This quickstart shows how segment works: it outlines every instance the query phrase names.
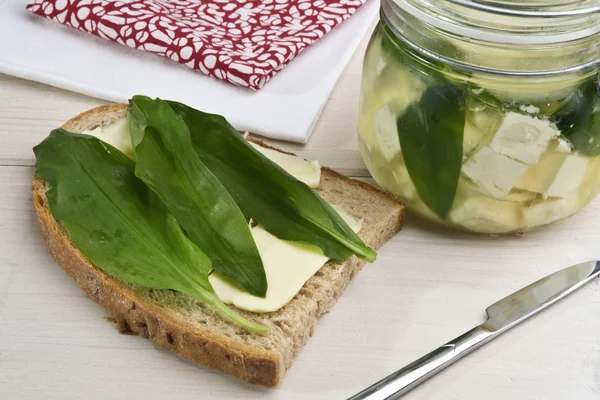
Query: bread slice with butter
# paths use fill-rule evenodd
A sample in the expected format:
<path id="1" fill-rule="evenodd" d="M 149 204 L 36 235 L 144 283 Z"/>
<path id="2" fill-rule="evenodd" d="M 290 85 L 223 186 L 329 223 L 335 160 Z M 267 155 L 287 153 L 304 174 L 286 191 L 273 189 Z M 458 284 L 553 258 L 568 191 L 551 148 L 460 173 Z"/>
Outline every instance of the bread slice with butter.
<path id="1" fill-rule="evenodd" d="M 149 338 L 158 346 L 166 348 L 195 363 L 217 369 L 250 383 L 271 387 L 276 386 L 292 363 L 294 357 L 312 334 L 318 318 L 331 309 L 346 286 L 365 263 L 354 256 L 344 261 L 329 261 L 306 282 L 298 294 L 283 308 L 271 313 L 255 313 L 238 310 L 245 318 L 270 327 L 269 333 L 264 335 L 251 334 L 222 317 L 220 313 L 192 298 L 174 291 L 154 290 L 123 283 L 111 277 L 92 264 L 72 243 L 65 231 L 50 213 L 45 194 L 49 186 L 35 175 L 33 181 L 33 199 L 41 231 L 54 258 L 76 281 L 90 298 L 102 305 L 115 319 L 121 332 Z M 363 221 L 359 236 L 369 247 L 378 248 L 400 230 L 403 221 L 404 205 L 380 190 L 365 183 L 347 178 L 327 168 L 322 168 L 320 184 L 317 190 L 324 199 Z M 81 114 L 65 123 L 62 128 L 76 133 L 115 123 L 125 116 L 127 105 L 111 105 L 96 108 Z M 252 141 L 261 146 L 279 151 L 257 141 Z"/>

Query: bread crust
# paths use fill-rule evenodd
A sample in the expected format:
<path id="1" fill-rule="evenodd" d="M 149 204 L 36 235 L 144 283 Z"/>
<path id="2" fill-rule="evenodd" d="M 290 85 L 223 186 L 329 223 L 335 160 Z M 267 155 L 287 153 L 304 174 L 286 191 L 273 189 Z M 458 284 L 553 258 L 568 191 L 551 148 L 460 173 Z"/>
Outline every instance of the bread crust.
<path id="1" fill-rule="evenodd" d="M 339 289 L 334 295 L 330 304 L 319 304 L 319 309 L 313 312 L 312 324 L 303 328 L 306 332 L 294 332 L 294 350 L 285 352 L 278 349 L 266 350 L 200 327 L 178 318 L 155 302 L 142 296 L 130 287 L 114 279 L 92 264 L 73 244 L 59 222 L 54 219 L 50 212 L 45 194 L 49 186 L 37 176 L 33 176 L 33 202 L 41 232 L 54 259 L 79 285 L 88 297 L 100 304 L 111 314 L 117 323 L 120 332 L 132 334 L 151 339 L 155 345 L 172 351 L 182 357 L 198 364 L 219 370 L 252 384 L 273 387 L 279 384 L 296 353 L 312 333 L 317 318 L 329 310 L 343 289 L 364 264 L 354 256 L 344 262 L 344 281 L 338 283 Z M 396 207 L 390 207 L 390 220 L 381 231 L 375 243 L 369 243 L 374 247 L 378 247 L 400 230 L 404 214 L 404 206 L 388 194 L 363 182 L 349 179 L 331 170 L 323 168 L 324 179 L 343 180 L 345 184 L 372 191 L 373 196 L 386 196 Z M 127 105 L 118 104 L 98 107 L 80 114 L 66 122 L 61 128 L 75 132 L 94 128 L 100 125 L 107 125 L 124 115 Z"/>

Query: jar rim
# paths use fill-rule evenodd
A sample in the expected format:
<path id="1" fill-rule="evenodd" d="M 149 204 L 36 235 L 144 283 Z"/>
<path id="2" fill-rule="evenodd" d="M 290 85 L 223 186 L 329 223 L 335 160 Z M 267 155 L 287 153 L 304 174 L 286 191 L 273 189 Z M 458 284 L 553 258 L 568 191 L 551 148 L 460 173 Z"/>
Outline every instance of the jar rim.
<path id="1" fill-rule="evenodd" d="M 514 7 L 514 1 L 510 3 L 513 7 L 502 7 L 492 4 L 500 4 L 501 1 L 477 0 L 449 0 L 431 3 L 427 0 L 388 0 L 414 17 L 430 25 L 453 34 L 484 41 L 497 43 L 531 45 L 543 45 L 563 43 L 588 38 L 600 33 L 600 0 L 594 0 L 594 4 L 586 7 L 555 9 L 548 7 Z M 494 26 L 501 23 L 497 20 L 497 15 L 503 15 L 509 18 L 515 18 L 525 26 L 525 20 L 537 20 L 539 31 L 544 34 L 524 34 L 520 32 L 513 32 L 506 26 Z M 443 5 L 445 4 L 477 12 L 479 17 L 484 16 L 491 19 L 479 25 L 466 25 L 455 19 L 458 14 L 462 20 L 469 20 L 465 13 Z M 555 33 L 546 25 L 546 21 L 555 19 L 560 27 Z M 568 21 L 573 29 L 565 29 Z M 589 23 L 582 29 L 584 20 Z M 599 18 L 595 21 L 590 20 L 595 17 Z M 489 26 L 484 25 L 489 22 Z"/>
<path id="2" fill-rule="evenodd" d="M 550 4 L 545 7 L 532 7 L 512 2 L 504 2 L 504 7 L 498 6 L 499 1 L 479 0 L 447 0 L 451 3 L 477 10 L 484 11 L 496 14 L 525 17 L 540 17 L 547 18 L 558 17 L 581 16 L 589 15 L 600 12 L 600 2 L 595 1 L 590 4 L 584 4 L 580 1 L 574 3 L 574 7 L 559 5 L 558 6 Z"/>
<path id="3" fill-rule="evenodd" d="M 427 49 L 412 41 L 400 32 L 394 24 L 390 20 L 386 14 L 385 8 L 381 7 L 380 17 L 391 32 L 409 48 L 419 54 L 425 57 L 445 64 L 455 68 L 486 74 L 510 77 L 538 77 L 542 78 L 574 73 L 597 67 L 600 63 L 600 55 L 597 59 L 569 67 L 551 70 L 523 71 L 499 69 L 480 66 L 459 61 L 436 53 Z M 597 78 L 600 85 L 600 73 Z M 399 0 L 392 0 L 396 2 Z"/>

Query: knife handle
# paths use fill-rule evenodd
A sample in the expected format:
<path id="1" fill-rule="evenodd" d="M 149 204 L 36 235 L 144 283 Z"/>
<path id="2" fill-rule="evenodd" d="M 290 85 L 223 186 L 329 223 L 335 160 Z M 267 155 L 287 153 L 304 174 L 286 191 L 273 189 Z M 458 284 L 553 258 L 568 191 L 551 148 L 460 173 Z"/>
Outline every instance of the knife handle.
<path id="1" fill-rule="evenodd" d="M 347 400 L 394 400 L 403 395 L 441 370 L 485 343 L 494 337 L 495 333 L 485 328 L 485 324 L 476 327 L 424 356 L 353 396 Z"/>

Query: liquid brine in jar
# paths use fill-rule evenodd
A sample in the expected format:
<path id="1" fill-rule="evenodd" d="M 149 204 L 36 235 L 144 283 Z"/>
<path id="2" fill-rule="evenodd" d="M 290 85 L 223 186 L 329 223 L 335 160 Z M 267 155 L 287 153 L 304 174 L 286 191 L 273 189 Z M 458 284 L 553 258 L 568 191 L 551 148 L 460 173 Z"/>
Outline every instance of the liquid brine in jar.
<path id="1" fill-rule="evenodd" d="M 381 186 L 407 202 L 409 210 L 430 220 L 464 230 L 492 234 L 503 234 L 523 232 L 569 217 L 589 203 L 600 192 L 600 91 L 598 87 L 598 60 L 600 56 L 599 21 L 597 14 L 574 15 L 570 10 L 546 4 L 545 8 L 500 1 L 495 11 L 482 10 L 479 2 L 465 2 L 442 1 L 432 8 L 417 0 L 383 0 L 381 20 L 371 39 L 364 60 L 358 131 L 360 149 L 369 171 Z M 553 10 L 557 15 L 553 21 L 540 17 L 539 12 Z"/>

